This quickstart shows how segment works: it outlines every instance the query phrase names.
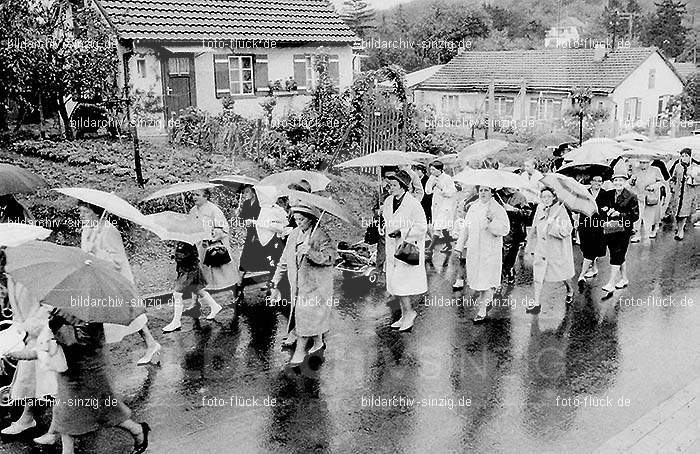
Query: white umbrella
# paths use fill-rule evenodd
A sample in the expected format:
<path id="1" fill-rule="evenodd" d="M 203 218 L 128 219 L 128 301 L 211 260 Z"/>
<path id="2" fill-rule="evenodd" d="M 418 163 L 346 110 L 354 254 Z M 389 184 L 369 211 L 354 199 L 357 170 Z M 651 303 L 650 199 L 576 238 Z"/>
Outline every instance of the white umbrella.
<path id="1" fill-rule="evenodd" d="M 142 213 L 135 207 L 123 199 L 112 193 L 108 193 L 103 191 L 87 188 L 60 188 L 53 190 L 63 194 L 103 208 L 105 211 L 138 224 L 146 227 L 150 225 L 148 221 Z"/>
<path id="2" fill-rule="evenodd" d="M 467 169 L 455 175 L 453 179 L 467 185 L 477 185 L 489 187 L 493 189 L 500 189 L 505 187 L 519 189 L 528 187 L 530 183 L 527 179 L 519 175 L 513 173 L 495 169 Z"/>
<path id="3" fill-rule="evenodd" d="M 398 151 L 391 150 L 387 151 L 380 151 L 372 153 L 337 164 L 333 167 L 346 168 L 374 167 L 393 166 L 397 166 L 409 164 L 416 164 L 415 159 L 406 153 Z"/>
<path id="4" fill-rule="evenodd" d="M 179 182 L 161 189 L 142 199 L 142 202 L 153 200 L 171 195 L 180 194 L 193 191 L 214 188 L 220 185 L 207 182 Z"/>
<path id="5" fill-rule="evenodd" d="M 45 239 L 51 234 L 51 230 L 39 226 L 21 223 L 0 223 L 0 246 L 15 247 L 27 242 L 34 240 L 41 240 Z"/>
<path id="6" fill-rule="evenodd" d="M 331 180 L 322 173 L 303 170 L 288 170 L 272 174 L 262 179 L 259 184 L 266 186 L 281 186 L 286 187 L 290 184 L 295 183 L 299 183 L 303 180 L 305 180 L 310 184 L 312 193 L 313 192 L 325 190 Z"/>

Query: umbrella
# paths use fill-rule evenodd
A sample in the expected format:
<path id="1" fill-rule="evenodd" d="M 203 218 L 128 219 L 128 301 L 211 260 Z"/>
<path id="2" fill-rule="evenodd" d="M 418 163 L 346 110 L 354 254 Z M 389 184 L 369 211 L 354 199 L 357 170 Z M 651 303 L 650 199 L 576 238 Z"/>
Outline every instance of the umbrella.
<path id="1" fill-rule="evenodd" d="M 603 137 L 594 137 L 582 142 L 582 145 L 591 144 L 616 144 L 619 142 L 611 138 Z"/>
<path id="2" fill-rule="evenodd" d="M 415 158 L 413 158 L 406 153 L 398 151 L 388 150 L 390 151 L 380 151 L 372 153 L 356 158 L 344 162 L 336 165 L 334 167 L 344 168 L 363 167 L 371 167 L 396 166 L 410 164 L 415 164 Z"/>
<path id="3" fill-rule="evenodd" d="M 326 213 L 332 214 L 342 220 L 352 224 L 357 224 L 357 221 L 342 207 L 335 201 L 332 198 L 319 195 L 290 189 L 281 190 L 281 194 L 289 196 L 290 203 L 294 203 L 295 200 L 302 203 L 308 204 L 317 208 Z"/>
<path id="4" fill-rule="evenodd" d="M 60 188 L 54 190 L 63 194 L 103 208 L 105 211 L 143 226 L 148 226 L 148 223 L 143 214 L 135 207 L 123 199 L 114 194 L 98 190 L 86 188 Z"/>
<path id="5" fill-rule="evenodd" d="M 0 246 L 14 247 L 33 240 L 41 240 L 45 239 L 51 234 L 51 230 L 38 226 L 21 223 L 0 223 Z"/>
<path id="6" fill-rule="evenodd" d="M 433 155 L 434 160 L 440 161 L 447 166 L 453 166 L 462 165 L 462 162 L 458 153 L 448 153 L 450 154 L 438 155 Z"/>
<path id="7" fill-rule="evenodd" d="M 259 183 L 259 180 L 245 175 L 237 174 L 230 175 L 226 175 L 220 176 L 210 179 L 211 183 L 219 184 L 227 186 L 232 186 L 236 187 L 240 185 L 249 185 L 253 186 Z"/>
<path id="8" fill-rule="evenodd" d="M 483 159 L 494 153 L 500 151 L 508 146 L 508 142 L 498 139 L 488 139 L 484 140 L 478 141 L 464 148 L 459 154 L 461 161 L 466 163 L 471 160 L 478 159 Z"/>
<path id="9" fill-rule="evenodd" d="M 673 138 L 660 138 L 660 139 L 648 142 L 645 142 L 640 146 L 652 148 L 660 152 L 677 155 L 680 150 L 684 148 L 689 148 L 695 151 L 700 150 L 700 135 L 694 135 L 692 136 L 688 136 Z"/>
<path id="10" fill-rule="evenodd" d="M 147 228 L 158 236 L 161 240 L 166 241 L 170 240 L 179 241 L 191 244 L 195 244 L 200 241 L 211 237 L 210 232 L 205 231 L 203 224 L 199 220 L 188 214 L 177 213 L 172 211 L 166 211 L 145 216 L 151 226 Z"/>
<path id="11" fill-rule="evenodd" d="M 637 133 L 633 132 L 629 132 L 620 135 L 614 138 L 619 142 L 648 142 L 649 138 L 647 136 Z"/>
<path id="12" fill-rule="evenodd" d="M 549 147 L 558 146 L 564 143 L 577 143 L 579 140 L 570 135 L 565 133 L 557 132 L 556 133 L 550 132 L 539 137 L 533 141 L 532 146 L 534 148 L 544 148 Z"/>
<path id="13" fill-rule="evenodd" d="M 102 260 L 75 247 L 61 246 L 46 242 L 33 241 L 17 247 L 7 249 L 7 271 L 13 279 L 31 290 L 40 301 L 44 301 L 84 321 L 127 325 L 137 317 L 145 312 L 133 283 L 119 273 L 112 263 Z"/>
<path id="14" fill-rule="evenodd" d="M 547 173 L 540 181 L 546 186 L 554 190 L 559 200 L 571 210 L 577 212 L 584 214 L 590 217 L 597 211 L 597 205 L 595 200 L 584 185 L 572 178 L 558 173 Z"/>
<path id="15" fill-rule="evenodd" d="M 312 193 L 313 192 L 324 190 L 330 182 L 330 179 L 321 173 L 317 172 L 301 170 L 290 170 L 272 174 L 262 179 L 259 183 L 266 186 L 281 186 L 286 187 L 290 184 L 295 183 L 300 183 L 302 179 L 310 183 Z"/>
<path id="16" fill-rule="evenodd" d="M 630 147 L 620 153 L 620 156 L 627 158 L 634 159 L 642 159 L 644 158 L 652 160 L 660 157 L 663 153 L 660 153 L 654 149 L 635 145 L 630 145 Z"/>
<path id="17" fill-rule="evenodd" d="M 411 157 L 416 160 L 428 160 L 433 161 L 439 158 L 438 157 L 438 156 L 430 153 L 418 152 L 405 152 L 405 154 Z"/>
<path id="18" fill-rule="evenodd" d="M 209 189 L 219 186 L 218 184 L 203 182 L 180 182 L 168 186 L 155 192 L 140 201 L 144 202 L 171 195 L 184 193 L 198 190 Z"/>
<path id="19" fill-rule="evenodd" d="M 563 157 L 565 161 L 584 162 L 603 162 L 611 160 L 619 156 L 625 148 L 625 146 L 617 142 L 611 143 L 591 143 L 589 142 L 565 154 Z"/>
<path id="20" fill-rule="evenodd" d="M 453 179 L 467 185 L 475 185 L 486 186 L 495 189 L 500 189 L 506 187 L 519 189 L 528 187 L 530 183 L 526 178 L 516 174 L 495 169 L 467 169 L 455 175 Z"/>
<path id="21" fill-rule="evenodd" d="M 23 168 L 9 164 L 0 164 L 0 195 L 20 193 L 31 193 L 43 188 L 48 187 L 48 183 L 41 177 Z"/>
<path id="22" fill-rule="evenodd" d="M 556 172 L 575 178 L 580 175 L 591 177 L 595 175 L 599 175 L 603 177 L 604 180 L 609 179 L 612 175 L 612 168 L 607 164 L 603 162 L 585 162 L 575 161 L 566 164 L 559 168 Z"/>

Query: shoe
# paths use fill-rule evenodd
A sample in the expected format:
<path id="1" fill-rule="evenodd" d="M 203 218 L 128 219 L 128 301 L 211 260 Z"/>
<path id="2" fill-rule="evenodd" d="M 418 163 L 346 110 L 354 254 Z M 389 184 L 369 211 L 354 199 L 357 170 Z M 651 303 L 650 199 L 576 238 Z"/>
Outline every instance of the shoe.
<path id="1" fill-rule="evenodd" d="M 539 314 L 541 310 L 541 306 L 539 303 L 538 305 L 528 306 L 526 309 L 526 313 L 531 314 Z"/>
<path id="2" fill-rule="evenodd" d="M 597 276 L 598 272 L 597 268 L 595 271 L 589 271 L 584 274 L 583 277 L 587 279 L 593 278 L 593 277 Z"/>
<path id="3" fill-rule="evenodd" d="M 626 287 L 629 283 L 629 281 L 625 279 L 623 280 L 621 280 L 616 283 L 615 288 L 618 289 L 622 289 Z"/>
<path id="4" fill-rule="evenodd" d="M 322 350 L 325 350 L 326 348 L 326 343 L 324 342 L 323 341 L 321 345 L 317 347 L 313 346 L 308 352 L 309 355 L 311 355 L 316 353 Z"/>
<path id="5" fill-rule="evenodd" d="M 288 363 L 287 362 L 288 367 L 297 367 L 304 363 L 305 358 L 303 358 L 299 361 L 293 361 L 291 357 Z"/>
<path id="6" fill-rule="evenodd" d="M 570 307 L 573 301 L 573 294 L 567 294 L 565 300 L 565 305 L 568 309 Z"/>
<path id="7" fill-rule="evenodd" d="M 399 329 L 401 326 L 403 322 L 403 317 L 401 317 L 395 322 L 390 325 L 391 328 L 394 329 Z"/>
<path id="8" fill-rule="evenodd" d="M 586 280 L 585 279 L 583 276 L 580 276 L 577 282 L 578 286 L 579 293 L 583 293 L 583 292 L 585 289 Z"/>
<path id="9" fill-rule="evenodd" d="M 615 286 L 611 285 L 612 284 L 608 284 L 604 286 L 603 285 L 602 290 L 609 293 L 613 293 L 615 290 Z"/>
<path id="10" fill-rule="evenodd" d="M 135 442 L 134 447 L 130 454 L 140 454 L 144 453 L 147 449 L 149 444 L 149 433 L 151 430 L 150 426 L 147 423 L 143 422 L 141 424 L 143 436 L 143 441 L 139 444 Z"/>
<path id="11" fill-rule="evenodd" d="M 658 232 L 654 231 L 649 234 L 649 238 L 652 239 L 656 238 L 657 234 L 657 233 Z"/>
<path id="12" fill-rule="evenodd" d="M 32 419 L 31 423 L 27 425 L 21 425 L 16 422 L 11 423 L 11 425 L 4 429 L 0 431 L 0 434 L 5 435 L 18 435 L 28 430 L 33 428 L 37 426 L 36 420 Z"/>
<path id="13" fill-rule="evenodd" d="M 160 358 L 159 358 L 162 347 L 160 344 L 156 344 L 156 345 L 152 350 L 148 350 L 144 356 L 137 361 L 137 365 L 146 365 L 150 363 L 154 363 L 156 364 L 160 363 Z M 156 357 L 156 361 L 153 361 L 154 357 Z"/>
<path id="14" fill-rule="evenodd" d="M 477 314 L 473 319 L 473 324 L 479 324 L 484 323 L 487 319 L 487 315 L 481 315 Z"/>
<path id="15" fill-rule="evenodd" d="M 451 251 L 452 249 L 450 245 L 448 244 L 447 243 L 440 251 L 440 252 L 445 254 Z"/>
<path id="16" fill-rule="evenodd" d="M 639 243 L 640 241 L 640 237 L 638 236 L 633 236 L 630 240 L 631 243 Z"/>
<path id="17" fill-rule="evenodd" d="M 452 287 L 453 291 L 458 291 L 463 289 L 465 284 L 464 279 L 457 279 L 453 285 Z"/>
<path id="18" fill-rule="evenodd" d="M 609 291 L 605 290 L 606 292 L 601 298 L 601 300 L 605 300 L 610 298 L 614 295 L 614 291 Z"/>
<path id="19" fill-rule="evenodd" d="M 162 332 L 165 334 L 172 333 L 172 332 L 181 331 L 181 325 L 180 323 L 174 324 L 172 322 L 162 328 Z"/>
<path id="20" fill-rule="evenodd" d="M 211 310 L 209 314 L 206 318 L 206 320 L 214 320 L 217 314 L 222 310 L 222 306 L 217 303 L 213 302 L 212 304 L 211 302 Z"/>
<path id="21" fill-rule="evenodd" d="M 61 437 L 56 433 L 52 433 L 48 432 L 47 433 L 39 437 L 33 439 L 34 442 L 41 445 L 54 445 L 58 443 Z"/>
<path id="22" fill-rule="evenodd" d="M 417 318 L 417 313 L 413 311 L 412 315 L 409 315 L 404 321 L 399 328 L 399 332 L 405 332 L 409 330 L 413 327 L 416 316 Z"/>

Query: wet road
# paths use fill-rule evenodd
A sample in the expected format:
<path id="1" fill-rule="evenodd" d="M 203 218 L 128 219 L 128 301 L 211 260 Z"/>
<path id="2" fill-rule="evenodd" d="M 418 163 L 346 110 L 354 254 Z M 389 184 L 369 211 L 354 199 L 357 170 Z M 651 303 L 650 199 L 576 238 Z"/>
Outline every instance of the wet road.
<path id="1" fill-rule="evenodd" d="M 118 368 L 116 384 L 138 420 L 148 420 L 153 428 L 151 453 L 299 453 L 552 452 L 581 453 L 593 450 L 700 375 L 700 252 L 700 229 L 693 230 L 682 243 L 673 240 L 671 231 L 664 231 L 654 243 L 632 245 L 628 255 L 630 286 L 602 302 L 600 286 L 608 280 L 607 258 L 601 265 L 601 272 L 575 300 L 571 311 L 564 311 L 564 286 L 546 286 L 540 316 L 525 315 L 524 304 L 532 294 L 530 272 L 520 268 L 516 285 L 505 290 L 500 306 L 491 312 L 492 321 L 479 327 L 471 323 L 470 293 L 452 293 L 453 266 L 429 270 L 429 293 L 415 302 L 419 315 L 412 333 L 401 334 L 390 329 L 392 310 L 382 287 L 359 280 L 336 280 L 337 302 L 324 363 L 305 365 L 299 372 L 283 368 L 290 354 L 279 349 L 286 327 L 285 313 L 256 300 L 257 290 L 248 290 L 246 305 L 234 321 L 229 310 L 222 312 L 220 323 L 201 322 L 202 330 L 192 330 L 188 320 L 181 331 L 161 339 L 165 350 L 160 368 L 135 367 L 142 345 L 114 350 Z M 113 453 L 129 451 L 130 439 L 116 430 L 104 430 L 81 441 L 84 452 Z M 154 333 L 167 322 L 168 309 L 152 311 Z M 6 441 L 0 452 L 32 452 L 25 443 Z M 436 256 L 435 263 L 439 267 L 443 256 Z"/>

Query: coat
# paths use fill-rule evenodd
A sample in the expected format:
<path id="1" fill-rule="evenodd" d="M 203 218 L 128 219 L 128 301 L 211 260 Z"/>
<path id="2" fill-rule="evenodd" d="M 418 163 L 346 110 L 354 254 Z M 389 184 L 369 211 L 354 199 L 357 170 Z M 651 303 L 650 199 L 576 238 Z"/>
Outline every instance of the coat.
<path id="1" fill-rule="evenodd" d="M 205 266 L 203 262 L 205 258 L 207 246 L 202 242 L 197 243 L 198 252 L 203 273 L 208 284 L 207 290 L 220 290 L 231 287 L 240 282 L 240 277 L 237 268 L 234 263 L 232 250 L 229 237 L 230 231 L 230 226 L 226 218 L 221 209 L 211 202 L 207 201 L 200 207 L 195 206 L 190 210 L 190 214 L 202 222 L 206 231 L 211 231 L 212 240 L 220 240 L 227 249 L 232 260 L 230 262 L 218 267 Z"/>
<path id="2" fill-rule="evenodd" d="M 634 224 L 639 218 L 639 205 L 636 195 L 626 188 L 623 188 L 621 192 L 618 195 L 613 189 L 608 206 L 604 208 L 608 220 L 621 220 L 626 233 L 631 236 L 634 230 Z M 618 216 L 610 216 L 611 208 L 620 213 Z"/>
<path id="3" fill-rule="evenodd" d="M 633 184 L 630 188 L 637 196 L 640 209 L 640 218 L 648 227 L 657 223 L 660 219 L 660 196 L 661 188 L 664 184 L 664 179 L 660 169 L 651 165 L 648 169 L 644 170 L 639 169 L 633 173 Z M 647 195 L 655 196 L 657 200 L 657 204 L 651 205 L 647 205 Z"/>
<path id="4" fill-rule="evenodd" d="M 432 207 L 431 207 L 433 226 L 433 231 L 436 232 L 445 229 L 451 230 L 453 224 L 457 201 L 457 190 L 452 178 L 444 172 L 439 177 L 431 176 L 426 184 L 425 193 L 432 194 Z"/>
<path id="5" fill-rule="evenodd" d="M 421 205 L 410 193 L 406 193 L 395 213 L 393 209 L 394 196 L 389 196 L 384 202 L 382 210 L 385 228 L 386 257 L 384 267 L 386 278 L 387 291 L 392 295 L 399 296 L 417 295 L 427 292 L 427 277 L 425 267 L 425 236 L 427 232 L 427 222 Z M 404 240 L 417 245 L 419 252 L 419 265 L 409 265 L 395 258 L 394 254 L 397 248 Z M 399 229 L 401 234 L 400 238 L 390 238 L 389 234 Z"/>
<path id="6" fill-rule="evenodd" d="M 120 274 L 135 284 L 134 278 L 120 233 L 112 223 L 106 220 L 102 220 L 95 226 L 84 226 L 81 233 L 81 249 L 85 252 L 93 254 L 97 257 L 114 264 Z M 128 326 L 104 323 L 105 342 L 110 343 L 118 342 L 128 335 L 138 332 L 147 325 L 147 317 L 144 312 L 131 322 Z"/>
<path id="7" fill-rule="evenodd" d="M 288 331 L 291 331 L 292 324 L 296 335 L 302 337 L 310 337 L 324 334 L 329 331 L 331 310 L 333 303 L 333 268 L 337 255 L 336 250 L 326 232 L 317 227 L 313 234 L 313 238 L 309 241 L 308 236 L 311 232 L 306 233 L 297 227 L 288 236 L 286 245 L 276 269 L 272 282 L 277 286 L 286 272 L 290 284 L 292 297 Z M 298 247 L 307 242 L 311 246 L 308 254 L 302 255 L 297 252 Z"/>
<path id="8" fill-rule="evenodd" d="M 672 194 L 669 211 L 672 215 L 681 218 L 691 216 L 700 206 L 700 196 L 698 192 L 700 189 L 700 176 L 696 175 L 698 166 L 691 163 L 689 166 L 684 166 L 679 160 L 672 166 L 670 182 L 673 195 Z"/>
<path id="9" fill-rule="evenodd" d="M 499 286 L 501 281 L 503 237 L 509 233 L 510 227 L 508 216 L 504 208 L 493 199 L 485 203 L 478 200 L 473 202 L 467 212 L 457 243 L 456 249 L 460 250 L 466 246 L 466 257 L 467 283 L 471 289 L 479 291 L 491 289 Z M 489 212 L 493 214 L 493 219 L 489 222 L 486 217 Z"/>
<path id="10" fill-rule="evenodd" d="M 558 202 L 547 210 L 542 204 L 538 205 L 533 221 L 533 225 L 527 243 L 527 251 L 533 253 L 533 280 L 540 283 L 545 282 L 555 282 L 567 280 L 574 276 L 574 267 L 573 250 L 571 234 L 573 227 L 566 208 Z"/>

